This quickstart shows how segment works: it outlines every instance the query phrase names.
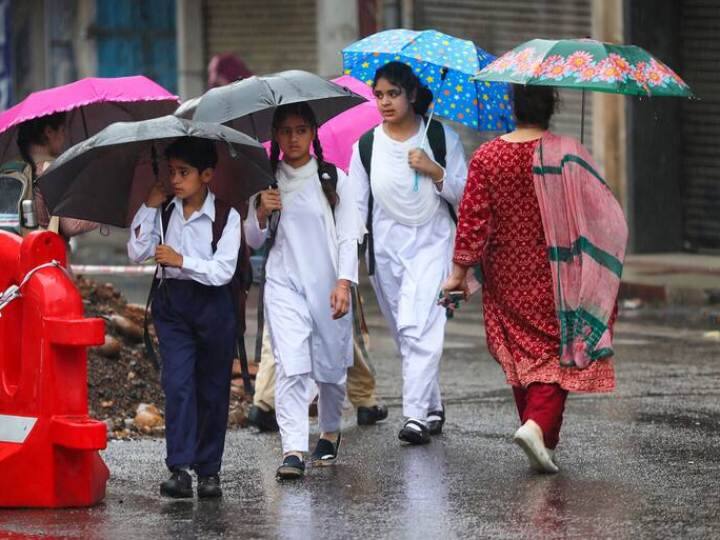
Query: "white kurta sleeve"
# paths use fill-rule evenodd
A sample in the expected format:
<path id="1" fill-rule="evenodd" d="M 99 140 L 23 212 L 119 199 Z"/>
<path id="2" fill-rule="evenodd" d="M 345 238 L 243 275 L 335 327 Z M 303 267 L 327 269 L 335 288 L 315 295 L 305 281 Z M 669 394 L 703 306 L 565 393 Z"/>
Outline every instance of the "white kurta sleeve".
<path id="1" fill-rule="evenodd" d="M 249 246 L 254 249 L 259 249 L 264 243 L 267 238 L 268 231 L 266 226 L 264 229 L 260 228 L 259 222 L 257 216 L 257 210 L 255 204 L 258 194 L 250 198 L 249 203 L 248 215 L 243 223 L 246 240 Z"/>
<path id="2" fill-rule="evenodd" d="M 456 208 L 457 208 L 462 197 L 467 177 L 467 166 L 462 142 L 458 134 L 453 130 L 444 125 L 447 152 L 446 155 L 446 166 L 444 172 L 444 179 L 441 191 L 437 194 L 446 200 Z"/>
<path id="3" fill-rule="evenodd" d="M 211 259 L 203 259 L 199 257 L 192 257 L 183 255 L 183 264 L 182 269 L 194 280 L 209 286 L 220 286 L 228 284 L 231 280 L 236 268 L 241 239 L 241 224 L 240 215 L 235 209 L 231 209 L 223 232 L 217 244 L 216 250 Z"/>
<path id="4" fill-rule="evenodd" d="M 362 240 L 365 234 L 365 227 L 357 206 L 357 198 L 355 194 L 355 187 L 345 174 L 339 169 L 337 188 L 338 202 L 335 208 L 335 220 L 338 242 L 338 279 L 344 279 L 356 284 L 358 283 L 358 245 Z"/>
<path id="5" fill-rule="evenodd" d="M 368 205 L 370 189 L 370 182 L 367 174 L 361 160 L 358 145 L 358 143 L 354 143 L 349 169 L 349 182 L 351 185 L 359 214 L 363 223 L 365 223 L 368 215 Z"/>
<path id="6" fill-rule="evenodd" d="M 160 242 L 160 237 L 158 213 L 160 209 L 148 207 L 143 203 L 135 215 L 130 227 L 130 237 L 127 244 L 128 257 L 135 263 L 140 263 L 154 256 L 156 249 Z"/>

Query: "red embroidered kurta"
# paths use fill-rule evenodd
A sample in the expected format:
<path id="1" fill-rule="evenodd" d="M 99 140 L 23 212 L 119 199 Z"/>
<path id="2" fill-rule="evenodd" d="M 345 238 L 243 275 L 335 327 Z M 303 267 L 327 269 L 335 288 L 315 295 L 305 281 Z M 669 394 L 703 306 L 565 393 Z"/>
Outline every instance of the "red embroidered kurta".
<path id="1" fill-rule="evenodd" d="M 484 319 L 489 351 L 500 364 L 510 385 L 526 387 L 533 382 L 556 383 L 566 390 L 577 392 L 600 392 L 613 390 L 615 383 L 612 359 L 599 360 L 584 369 L 561 367 L 559 361 L 560 334 L 552 286 L 552 280 L 540 212 L 532 177 L 532 161 L 537 142 L 511 143 L 498 138 L 481 146 L 474 154 L 470 164 L 465 192 L 461 203 L 455 249 L 454 262 L 466 266 L 481 263 L 484 275 L 483 290 Z"/>

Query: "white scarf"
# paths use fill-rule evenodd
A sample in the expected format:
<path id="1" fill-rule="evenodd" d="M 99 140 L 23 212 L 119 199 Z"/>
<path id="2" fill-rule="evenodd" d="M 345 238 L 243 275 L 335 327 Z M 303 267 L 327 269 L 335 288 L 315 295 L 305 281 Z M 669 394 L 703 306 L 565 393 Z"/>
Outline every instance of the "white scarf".
<path id="1" fill-rule="evenodd" d="M 371 185 L 374 198 L 387 214 L 399 223 L 411 226 L 421 225 L 428 222 L 437 211 L 440 201 L 432 181 L 425 176 L 419 178 L 419 191 L 413 191 L 416 173 L 408 164 L 408 151 L 421 146 L 425 123 L 421 118 L 418 132 L 405 141 L 396 141 L 386 134 L 382 124 L 375 129 L 371 168 Z M 432 159 L 435 159 L 426 141 L 425 150 Z"/>
<path id="2" fill-rule="evenodd" d="M 308 181 L 314 181 L 319 182 L 318 175 L 318 167 L 315 159 L 311 158 L 305 165 L 295 168 L 282 161 L 279 162 L 276 175 L 278 186 L 283 203 L 289 204 L 294 194 L 302 189 Z"/>
<path id="3" fill-rule="evenodd" d="M 309 162 L 302 166 L 294 168 L 283 161 L 279 163 L 276 175 L 283 205 L 288 205 L 296 193 L 305 188 L 308 182 L 313 182 L 317 183 L 315 191 L 319 206 L 322 210 L 325 224 L 326 240 L 334 267 L 336 272 L 338 267 L 338 233 L 331 208 L 323 192 L 318 174 L 318 166 L 315 158 L 311 158 Z"/>

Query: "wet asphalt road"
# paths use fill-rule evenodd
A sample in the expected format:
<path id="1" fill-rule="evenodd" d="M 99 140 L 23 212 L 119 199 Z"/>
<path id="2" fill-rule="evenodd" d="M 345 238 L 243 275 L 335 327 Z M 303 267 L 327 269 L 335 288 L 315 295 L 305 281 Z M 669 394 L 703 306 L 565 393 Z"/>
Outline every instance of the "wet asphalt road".
<path id="1" fill-rule="evenodd" d="M 379 392 L 390 406 L 390 419 L 380 426 L 357 428 L 351 410 L 347 410 L 344 443 L 339 463 L 331 467 L 310 469 L 302 482 L 279 485 L 273 476 L 280 457 L 279 437 L 241 430 L 228 433 L 223 477 L 225 496 L 222 501 L 169 501 L 158 496 L 157 484 L 167 475 L 162 465 L 163 440 L 111 442 L 103 454 L 112 472 L 105 503 L 93 509 L 0 511 L 0 538 L 312 538 L 638 538 L 720 538 L 720 343 L 700 329 L 673 328 L 631 313 L 620 320 L 616 344 L 619 390 L 608 396 L 570 396 L 558 453 L 561 474 L 543 477 L 530 471 L 523 454 L 510 440 L 517 425 L 516 410 L 500 370 L 486 352 L 478 308 L 467 309 L 449 325 L 442 377 L 448 417 L 444 434 L 425 447 L 401 448 L 396 437 L 400 422 L 400 369 L 381 319 L 371 307 L 369 320 Z"/>

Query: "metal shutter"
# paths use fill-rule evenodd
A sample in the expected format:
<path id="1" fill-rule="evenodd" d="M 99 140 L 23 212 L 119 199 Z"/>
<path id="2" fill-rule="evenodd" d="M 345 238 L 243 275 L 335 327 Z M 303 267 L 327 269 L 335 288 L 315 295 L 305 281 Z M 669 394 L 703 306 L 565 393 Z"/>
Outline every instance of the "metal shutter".
<path id="1" fill-rule="evenodd" d="M 546 38 L 550 39 L 586 37 L 591 35 L 592 19 L 591 0 L 451 0 L 439 2 L 435 0 L 416 0 L 415 5 L 415 16 L 414 25 L 416 29 L 432 28 L 458 37 L 473 40 L 475 44 L 495 55 L 499 55 L 528 40 L 535 38 Z M 559 112 L 555 115 L 552 128 L 557 131 L 579 137 L 580 125 L 581 93 L 573 90 L 560 90 L 561 103 Z M 585 125 L 585 145 L 592 149 L 592 96 L 589 92 L 586 96 Z M 462 130 L 467 147 L 488 139 L 490 135 Z"/>
<path id="2" fill-rule="evenodd" d="M 714 0 L 684 0 L 682 4 L 681 34 L 682 42 L 682 75 L 700 100 L 684 100 L 682 107 L 682 158 L 684 205 L 684 240 L 687 248 L 697 250 L 720 250 L 720 73 L 717 68 L 720 55 L 720 5 Z"/>
<path id="3" fill-rule="evenodd" d="M 303 69 L 313 72 L 317 70 L 315 0 L 205 0 L 205 22 L 206 52 L 209 58 L 218 53 L 232 52 L 238 55 L 254 73 L 263 74 L 289 69 Z"/>

